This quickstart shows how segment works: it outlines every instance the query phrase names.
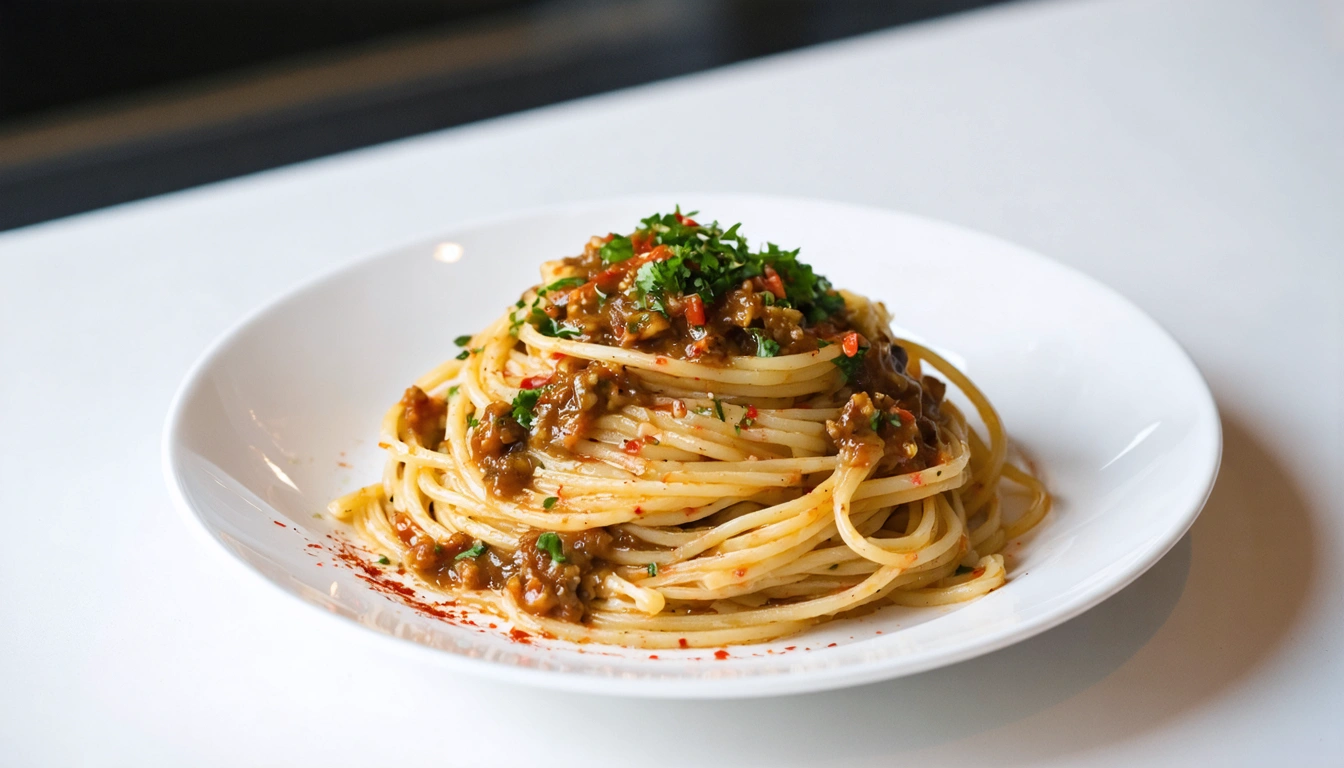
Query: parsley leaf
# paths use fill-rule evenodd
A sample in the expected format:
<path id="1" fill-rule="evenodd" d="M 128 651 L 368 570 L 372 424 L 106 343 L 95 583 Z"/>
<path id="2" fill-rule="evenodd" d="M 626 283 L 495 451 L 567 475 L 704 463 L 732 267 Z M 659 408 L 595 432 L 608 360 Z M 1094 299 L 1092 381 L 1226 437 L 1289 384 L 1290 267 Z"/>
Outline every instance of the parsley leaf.
<path id="1" fill-rule="evenodd" d="M 551 292 L 581 285 L 586 282 L 583 277 L 574 276 L 559 279 L 540 289 L 536 295 L 543 296 Z"/>
<path id="2" fill-rule="evenodd" d="M 870 418 L 870 427 L 873 432 L 878 432 L 884 420 L 884 414 L 876 410 Z"/>
<path id="3" fill-rule="evenodd" d="M 479 423 L 478 419 L 474 415 L 468 417 L 468 424 L 469 428 L 475 428 Z"/>
<path id="4" fill-rule="evenodd" d="M 715 414 L 721 422 L 726 422 L 726 420 L 722 402 L 716 398 L 712 398 Z"/>
<path id="5" fill-rule="evenodd" d="M 454 358 L 457 360 L 464 360 L 468 358 L 470 354 L 470 350 L 464 349 Z"/>
<path id="6" fill-rule="evenodd" d="M 780 346 L 777 342 L 765 335 L 763 331 L 753 329 L 752 332 L 755 338 L 757 346 L 756 357 L 768 358 L 777 356 L 780 350 Z"/>
<path id="7" fill-rule="evenodd" d="M 487 546 L 481 541 L 478 540 L 474 542 L 472 547 L 456 555 L 454 559 L 455 561 L 472 558 L 476 558 L 485 553 Z"/>
<path id="8" fill-rule="evenodd" d="M 559 501 L 558 497 L 552 496 L 545 498 L 542 504 L 543 508 L 548 510 L 555 506 L 555 504 Z"/>
<path id="9" fill-rule="evenodd" d="M 618 235 L 614 235 L 611 240 L 602 246 L 599 253 L 603 262 L 609 264 L 623 261 L 634 256 L 633 245 L 629 237 Z"/>
<path id="10" fill-rule="evenodd" d="M 534 306 L 531 312 L 531 318 L 540 333 L 546 336 L 569 339 L 580 335 L 580 331 L 565 326 Z"/>
<path id="11" fill-rule="evenodd" d="M 847 357 L 843 355 L 837 356 L 830 361 L 843 372 L 845 383 L 853 381 L 855 377 L 862 368 L 863 364 L 863 360 L 869 347 L 860 347 L 857 352 L 853 357 Z"/>
<path id="12" fill-rule="evenodd" d="M 466 347 L 470 342 L 473 336 L 469 335 L 460 335 L 454 339 L 454 344 L 459 347 Z"/>
<path id="13" fill-rule="evenodd" d="M 536 547 L 541 550 L 546 551 L 550 556 L 553 562 L 558 563 L 563 563 L 567 562 L 567 558 L 563 555 L 563 546 L 560 538 L 555 532 L 544 532 L 538 538 L 536 542 Z"/>
<path id="14" fill-rule="evenodd" d="M 536 406 L 543 389 L 521 389 L 512 401 L 513 410 L 511 416 L 525 429 L 531 430 L 535 417 L 532 411 Z"/>
<path id="15" fill-rule="evenodd" d="M 650 577 L 656 577 L 658 572 L 658 567 L 657 563 L 651 562 L 647 564 L 646 569 L 647 572 Z"/>
<path id="16" fill-rule="evenodd" d="M 378 558 L 377 562 L 382 565 L 388 565 L 392 562 L 385 555 Z"/>

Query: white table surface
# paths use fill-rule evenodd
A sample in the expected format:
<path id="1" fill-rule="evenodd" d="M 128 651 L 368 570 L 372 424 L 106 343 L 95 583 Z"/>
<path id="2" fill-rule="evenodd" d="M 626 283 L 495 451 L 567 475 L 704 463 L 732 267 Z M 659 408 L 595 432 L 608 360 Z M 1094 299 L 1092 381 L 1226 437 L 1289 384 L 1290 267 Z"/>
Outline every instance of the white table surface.
<path id="1" fill-rule="evenodd" d="M 1344 8 L 1339 1 L 1084 0 L 1011 5 L 453 130 L 0 235 L 0 608 L 0 762 L 10 765 L 452 764 L 773 766 L 777 765 L 1339 765 L 1344 759 L 1344 486 L 1344 321 Z M 244 313 L 318 271 L 469 218 L 549 202 L 633 192 L 693 189 L 787 193 L 874 203 L 967 224 L 1035 248 L 1115 286 L 1173 331 L 1209 378 L 1223 414 L 1226 444 L 1221 477 L 1195 529 L 1147 575 L 1103 605 L 1047 634 L 969 663 L 851 691 L 742 702 L 631 701 L 532 691 L 416 667 L 337 627 L 213 552 L 170 505 L 159 471 L 159 431 L 172 392 L 202 347 Z"/>

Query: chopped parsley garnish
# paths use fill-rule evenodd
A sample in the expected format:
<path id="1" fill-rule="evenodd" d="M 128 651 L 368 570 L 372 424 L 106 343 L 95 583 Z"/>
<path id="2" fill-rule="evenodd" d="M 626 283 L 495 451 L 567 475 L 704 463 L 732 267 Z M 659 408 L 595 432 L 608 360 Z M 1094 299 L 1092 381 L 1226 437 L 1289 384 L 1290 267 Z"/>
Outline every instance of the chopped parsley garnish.
<path id="1" fill-rule="evenodd" d="M 447 397 L 451 398 L 453 396 L 460 390 L 460 385 L 455 384 L 450 387 L 447 392 Z"/>
<path id="2" fill-rule="evenodd" d="M 377 562 L 382 565 L 388 565 L 392 562 L 385 555 L 378 558 Z"/>
<path id="3" fill-rule="evenodd" d="M 531 429 L 535 418 L 533 410 L 536 406 L 543 389 L 537 389 L 521 389 L 512 401 L 512 417 L 525 429 Z"/>
<path id="4" fill-rule="evenodd" d="M 536 545 L 538 549 L 545 551 L 549 554 L 553 562 L 560 563 L 565 563 L 567 560 L 563 553 L 563 546 L 560 538 L 555 532 L 544 532 L 537 538 Z"/>
<path id="5" fill-rule="evenodd" d="M 477 418 L 473 415 L 474 416 L 469 416 L 467 421 L 469 428 L 473 428 L 478 426 L 479 422 Z"/>
<path id="6" fill-rule="evenodd" d="M 548 510 L 554 507 L 559 500 L 559 498 L 555 496 L 551 496 L 544 499 L 542 505 L 544 509 Z"/>
<path id="7" fill-rule="evenodd" d="M 633 243 L 629 237 L 618 235 L 613 235 L 610 241 L 603 245 L 599 252 L 602 260 L 606 265 L 626 260 L 634 256 Z"/>
<path id="8" fill-rule="evenodd" d="M 810 266 L 797 260 L 798 250 L 783 250 L 771 242 L 753 252 L 736 224 L 725 230 L 716 223 L 701 225 L 682 215 L 678 209 L 676 213 L 656 214 L 641 220 L 640 239 L 649 238 L 652 246 L 665 246 L 671 255 L 667 258 L 642 264 L 636 274 L 635 286 L 646 307 L 665 312 L 663 296 L 699 294 L 706 307 L 747 279 L 767 276 L 767 267 L 776 272 L 785 295 L 781 298 L 771 293 L 769 302 L 799 309 L 811 323 L 818 323 L 843 308 L 843 300 L 826 278 L 815 274 Z M 614 237 L 602 249 L 603 261 L 609 263 L 626 260 L 634 254 L 631 238 Z"/>
<path id="9" fill-rule="evenodd" d="M 714 409 L 714 413 L 721 422 L 726 422 L 722 401 L 716 398 L 712 398 Z"/>
<path id="10" fill-rule="evenodd" d="M 456 561 L 476 558 L 485 553 L 487 546 L 482 541 L 476 540 L 470 548 L 456 555 L 454 559 Z"/>
<path id="11" fill-rule="evenodd" d="M 651 562 L 647 564 L 646 569 L 647 572 L 650 577 L 656 577 L 658 572 L 658 567 L 657 563 Z"/>
<path id="12" fill-rule="evenodd" d="M 531 319 L 539 332 L 548 337 L 573 338 L 580 335 L 580 331 L 564 326 L 553 318 L 534 306 L 531 312 Z"/>
<path id="13" fill-rule="evenodd" d="M 457 360 L 466 360 L 470 354 L 470 350 L 464 349 L 454 358 Z"/>
<path id="14" fill-rule="evenodd" d="M 454 344 L 459 347 L 466 347 L 470 342 L 473 336 L 469 335 L 462 335 L 454 338 Z"/>
<path id="15" fill-rule="evenodd" d="M 869 347 L 859 347 L 857 353 L 851 357 L 840 355 L 830 361 L 843 372 L 845 383 L 852 382 L 862 368 L 863 360 Z"/>
<path id="16" fill-rule="evenodd" d="M 543 296 L 549 293 L 567 288 L 576 287 L 586 282 L 584 278 L 577 276 L 573 276 L 559 279 L 538 290 L 538 296 Z"/>
<path id="17" fill-rule="evenodd" d="M 885 419 L 885 414 L 880 411 L 875 411 L 870 419 L 870 428 L 875 433 L 879 431 Z"/>
<path id="18" fill-rule="evenodd" d="M 755 338 L 757 346 L 756 357 L 768 358 L 777 356 L 780 350 L 780 345 L 776 341 L 765 335 L 763 331 L 752 329 L 752 333 Z"/>

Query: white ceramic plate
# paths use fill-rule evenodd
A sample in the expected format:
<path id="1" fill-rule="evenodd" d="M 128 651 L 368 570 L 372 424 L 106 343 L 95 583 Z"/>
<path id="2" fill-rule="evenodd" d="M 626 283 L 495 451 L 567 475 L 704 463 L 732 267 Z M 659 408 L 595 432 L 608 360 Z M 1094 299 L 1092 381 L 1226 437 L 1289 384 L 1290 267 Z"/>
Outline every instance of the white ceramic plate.
<path id="1" fill-rule="evenodd" d="M 1120 296 L 1086 277 L 1021 248 L 959 228 L 889 211 L 798 199 L 698 195 L 576 204 L 461 226 L 436 239 L 365 259 L 311 282 L 240 322 L 207 351 L 183 382 L 164 429 L 164 469 L 175 500 L 222 546 L 286 592 L 374 632 L 427 667 L 442 666 L 508 680 L 581 691 L 660 697 L 754 696 L 840 687 L 918 672 L 993 651 L 1057 625 L 1116 593 L 1157 561 L 1193 523 L 1213 483 L 1220 456 L 1220 424 L 1208 388 L 1187 355 L 1159 326 Z M 886 301 L 901 328 L 944 352 L 976 381 L 996 405 L 1014 442 L 1031 457 L 1057 499 L 1053 513 L 1012 553 L 1009 583 L 982 599 L 950 609 L 887 608 L 860 619 L 833 622 L 776 643 L 730 648 L 727 660 L 696 650 L 651 653 L 547 641 L 515 642 L 501 631 L 436 617 L 372 584 L 339 556 L 341 526 L 320 513 L 331 498 L 377 479 L 382 459 L 375 443 L 380 416 L 410 382 L 456 350 L 451 339 L 482 327 L 536 280 L 539 262 L 578 252 L 590 234 L 631 230 L 639 218 L 678 202 L 725 223 L 741 221 L 749 238 L 802 248 L 802 257 L 835 283 Z"/>

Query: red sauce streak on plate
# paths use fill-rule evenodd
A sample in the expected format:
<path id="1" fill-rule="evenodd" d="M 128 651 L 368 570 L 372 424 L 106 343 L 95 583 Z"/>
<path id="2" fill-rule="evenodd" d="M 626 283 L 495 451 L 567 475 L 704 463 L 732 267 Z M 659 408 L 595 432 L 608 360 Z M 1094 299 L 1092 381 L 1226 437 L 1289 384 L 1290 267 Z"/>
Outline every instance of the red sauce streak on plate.
<path id="1" fill-rule="evenodd" d="M 337 549 L 333 552 L 338 560 L 353 570 L 356 576 L 383 594 L 397 598 L 404 604 L 421 613 L 432 617 L 450 621 L 454 618 L 452 613 L 441 609 L 454 604 L 450 602 L 442 603 L 438 606 L 421 599 L 415 590 L 391 578 L 382 570 L 361 558 L 351 547 L 340 541 L 334 539 Z"/>
<path id="2" fill-rule="evenodd" d="M 278 521 L 273 521 L 273 524 L 282 528 L 286 527 L 285 523 Z"/>
<path id="3" fill-rule="evenodd" d="M 510 639 L 521 644 L 529 644 L 532 642 L 529 634 L 516 628 L 510 630 L 509 635 Z"/>

